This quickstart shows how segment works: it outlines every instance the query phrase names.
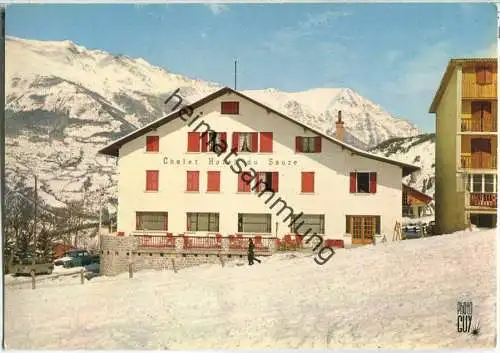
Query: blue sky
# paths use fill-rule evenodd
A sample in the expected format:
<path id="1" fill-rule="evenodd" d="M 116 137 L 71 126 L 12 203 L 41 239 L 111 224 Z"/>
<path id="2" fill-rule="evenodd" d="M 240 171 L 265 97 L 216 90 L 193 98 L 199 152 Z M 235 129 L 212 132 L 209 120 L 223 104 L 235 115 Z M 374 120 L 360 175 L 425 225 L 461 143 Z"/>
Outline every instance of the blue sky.
<path id="1" fill-rule="evenodd" d="M 174 73 L 233 86 L 234 57 L 238 57 L 238 89 L 259 89 L 271 87 L 287 91 L 296 91 L 319 87 L 349 87 L 397 116 L 413 122 L 425 131 L 434 131 L 434 116 L 428 113 L 428 108 L 450 57 L 481 56 L 496 51 L 496 13 L 495 4 L 289 4 L 185 4 L 119 5 L 106 4 L 68 5 L 13 5 L 8 7 L 6 15 L 6 35 L 41 40 L 70 40 L 91 49 L 102 49 L 113 53 L 143 58 Z"/>

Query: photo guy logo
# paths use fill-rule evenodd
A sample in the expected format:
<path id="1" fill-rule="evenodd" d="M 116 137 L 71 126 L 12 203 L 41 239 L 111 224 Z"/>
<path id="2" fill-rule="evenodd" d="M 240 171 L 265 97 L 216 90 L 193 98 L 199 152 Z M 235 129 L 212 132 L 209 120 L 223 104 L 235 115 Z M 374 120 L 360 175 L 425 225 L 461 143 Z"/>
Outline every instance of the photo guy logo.
<path id="1" fill-rule="evenodd" d="M 299 233 L 300 228 L 304 225 L 304 220 L 297 224 L 303 215 L 303 211 L 296 215 L 293 208 L 287 204 L 287 202 L 278 196 L 276 200 L 270 205 L 271 200 L 275 199 L 276 193 L 264 180 L 258 180 L 252 188 L 251 186 L 252 191 L 260 190 L 257 197 L 261 198 L 264 194 L 268 193 L 268 197 L 265 203 L 272 210 L 279 204 L 281 207 L 275 215 L 280 216 L 286 209 L 289 213 L 282 221 L 286 223 L 289 220 L 288 227 L 295 226 L 295 230 L 296 234 L 304 238 L 307 245 L 315 238 L 318 243 L 314 246 L 313 251 L 319 250 L 314 260 L 318 265 L 323 265 L 336 253 L 331 247 L 323 246 L 323 237 L 314 232 L 309 228 L 303 233 Z M 216 141 L 216 131 L 212 130 L 209 124 L 202 119 L 198 119 L 204 114 L 200 112 L 192 118 L 194 112 L 193 108 L 185 104 L 179 112 L 180 118 L 190 127 L 198 121 L 198 125 L 194 128 L 193 132 L 198 132 L 203 126 L 206 130 L 200 134 L 200 140 L 208 145 L 212 146 L 212 150 L 220 157 L 227 151 L 227 142 L 223 140 Z M 245 159 L 239 158 L 236 149 L 232 149 L 224 157 L 224 163 L 229 166 L 234 173 L 240 175 L 240 177 L 248 186 L 254 182 L 258 174 L 254 168 L 249 167 L 249 171 L 242 171 L 249 166 Z M 172 98 L 176 97 L 179 101 L 170 111 L 176 111 L 183 101 L 182 97 L 178 95 L 179 88 L 164 101 L 166 105 Z M 205 138 L 208 133 L 209 138 Z M 232 156 L 234 159 L 230 160 Z"/>

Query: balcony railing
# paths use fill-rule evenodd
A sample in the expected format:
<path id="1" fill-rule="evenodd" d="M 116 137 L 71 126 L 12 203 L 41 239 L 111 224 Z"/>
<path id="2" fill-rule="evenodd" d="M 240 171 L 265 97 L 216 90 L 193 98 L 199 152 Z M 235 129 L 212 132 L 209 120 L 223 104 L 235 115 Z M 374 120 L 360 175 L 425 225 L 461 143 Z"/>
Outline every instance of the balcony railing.
<path id="1" fill-rule="evenodd" d="M 246 253 L 250 237 L 255 245 L 255 252 L 258 254 L 271 254 L 276 248 L 277 238 L 273 237 L 265 237 L 257 235 L 248 236 L 238 235 L 232 235 L 225 237 L 219 234 L 206 236 L 193 236 L 182 234 L 174 236 L 173 234 L 164 232 L 135 232 L 132 234 L 138 241 L 138 249 L 143 250 L 153 249 L 184 253 L 188 252 L 219 253 Z"/>
<path id="2" fill-rule="evenodd" d="M 490 208 L 496 208 L 497 206 L 497 197 L 496 193 L 470 193 L 469 206 L 473 207 Z"/>
<path id="3" fill-rule="evenodd" d="M 462 118 L 461 123 L 461 132 L 497 132 L 497 123 L 496 119 L 484 120 L 480 120 L 469 118 Z"/>
<path id="4" fill-rule="evenodd" d="M 461 169 L 497 169 L 497 156 L 493 154 L 486 154 L 476 155 L 461 155 Z"/>

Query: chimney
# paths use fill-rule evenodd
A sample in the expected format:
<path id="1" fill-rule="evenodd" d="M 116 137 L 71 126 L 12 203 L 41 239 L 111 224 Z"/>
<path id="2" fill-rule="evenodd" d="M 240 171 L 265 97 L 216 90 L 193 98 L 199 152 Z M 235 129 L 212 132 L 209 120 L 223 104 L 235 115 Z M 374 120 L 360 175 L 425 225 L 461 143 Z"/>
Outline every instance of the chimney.
<path id="1" fill-rule="evenodd" d="M 342 112 L 340 111 L 338 111 L 338 119 L 336 123 L 336 132 L 335 130 L 336 139 L 342 141 L 343 143 L 344 139 L 345 131 L 344 127 L 344 123 L 342 120 Z"/>

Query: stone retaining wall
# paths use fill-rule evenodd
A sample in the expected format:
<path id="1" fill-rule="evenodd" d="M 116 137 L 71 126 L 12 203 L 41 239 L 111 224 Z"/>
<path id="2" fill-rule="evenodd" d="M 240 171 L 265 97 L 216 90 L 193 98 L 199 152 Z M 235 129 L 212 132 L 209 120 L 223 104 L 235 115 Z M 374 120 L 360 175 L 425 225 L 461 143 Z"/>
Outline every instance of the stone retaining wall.
<path id="1" fill-rule="evenodd" d="M 114 276 L 129 271 L 129 264 L 132 263 L 134 272 L 147 269 L 158 270 L 169 270 L 180 269 L 205 264 L 220 264 L 239 259 L 246 259 L 246 255 L 242 255 L 193 252 L 189 253 L 180 253 L 170 249 L 154 249 L 150 250 L 138 249 L 138 240 L 134 237 L 101 235 L 100 270 L 101 275 L 110 276 Z"/>

